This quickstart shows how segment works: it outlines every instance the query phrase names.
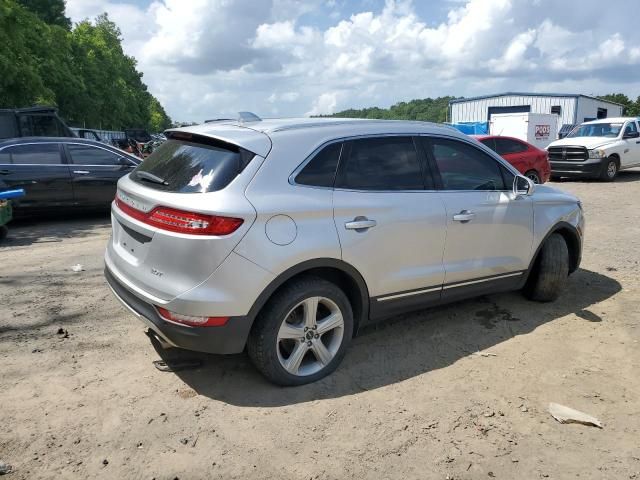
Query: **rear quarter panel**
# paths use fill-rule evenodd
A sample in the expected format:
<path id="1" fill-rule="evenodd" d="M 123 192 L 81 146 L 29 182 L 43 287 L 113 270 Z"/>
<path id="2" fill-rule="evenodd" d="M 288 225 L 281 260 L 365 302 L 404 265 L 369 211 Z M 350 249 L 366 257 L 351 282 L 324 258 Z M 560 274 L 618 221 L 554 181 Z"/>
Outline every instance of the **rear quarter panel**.
<path id="1" fill-rule="evenodd" d="M 308 260 L 322 258 L 341 259 L 340 245 L 333 218 L 332 189 L 293 185 L 289 183 L 289 176 L 306 157 L 314 151 L 319 144 L 311 143 L 303 135 L 285 132 L 278 135 L 278 142 L 274 141 L 271 152 L 245 191 L 245 195 L 255 208 L 257 215 L 254 225 L 235 249 L 237 253 L 277 275 L 291 267 Z"/>

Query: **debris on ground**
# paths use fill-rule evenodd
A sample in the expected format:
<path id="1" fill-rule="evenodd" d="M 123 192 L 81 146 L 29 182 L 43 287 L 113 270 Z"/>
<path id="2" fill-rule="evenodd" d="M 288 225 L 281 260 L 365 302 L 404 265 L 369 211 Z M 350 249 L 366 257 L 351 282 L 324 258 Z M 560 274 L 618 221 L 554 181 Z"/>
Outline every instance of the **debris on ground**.
<path id="1" fill-rule="evenodd" d="M 4 475 L 13 472 L 13 467 L 10 465 L 2 461 L 0 461 L 0 475 Z"/>
<path id="2" fill-rule="evenodd" d="M 56 333 L 56 334 L 62 338 L 69 338 L 69 334 L 67 330 L 62 328 L 59 328 Z"/>
<path id="3" fill-rule="evenodd" d="M 73 265 L 71 268 L 72 271 L 77 273 L 80 272 L 85 271 L 84 266 L 80 264 L 75 264 L 77 265 Z"/>
<path id="4" fill-rule="evenodd" d="M 179 360 L 158 360 L 152 362 L 155 367 L 159 370 L 163 372 L 175 372 L 185 370 L 198 368 L 202 365 L 202 361 L 195 359 L 183 359 Z"/>
<path id="5" fill-rule="evenodd" d="M 105 458 L 102 462 L 103 465 L 105 466 L 109 464 L 109 461 L 106 459 Z"/>
<path id="6" fill-rule="evenodd" d="M 497 354 L 489 352 L 485 352 L 477 351 L 476 352 L 472 352 L 473 355 L 485 357 L 497 357 Z"/>
<path id="7" fill-rule="evenodd" d="M 548 411 L 557 421 L 563 424 L 572 423 L 577 423 L 589 426 L 594 426 L 599 428 L 603 428 L 601 422 L 595 417 L 563 405 L 555 403 L 549 403 Z"/>

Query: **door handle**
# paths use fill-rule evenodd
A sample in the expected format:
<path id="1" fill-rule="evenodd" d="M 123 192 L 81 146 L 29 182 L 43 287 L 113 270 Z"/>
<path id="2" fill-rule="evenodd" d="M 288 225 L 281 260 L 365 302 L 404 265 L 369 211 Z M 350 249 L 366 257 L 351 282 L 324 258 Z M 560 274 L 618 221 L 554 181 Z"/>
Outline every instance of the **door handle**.
<path id="1" fill-rule="evenodd" d="M 10 170 L 5 169 L 1 169 L 3 170 L 0 170 L 0 175 L 9 175 L 11 173 Z"/>
<path id="2" fill-rule="evenodd" d="M 365 217 L 359 216 L 352 221 L 345 223 L 345 228 L 349 230 L 355 230 L 359 232 L 362 232 L 377 225 L 377 223 L 375 220 L 371 220 Z"/>
<path id="3" fill-rule="evenodd" d="M 89 174 L 91 172 L 84 170 L 74 170 L 73 172 L 74 174 L 85 175 Z"/>
<path id="4" fill-rule="evenodd" d="M 475 213 L 471 211 L 467 210 L 462 210 L 461 212 L 453 216 L 453 220 L 456 221 L 463 223 L 466 223 L 470 221 L 475 217 Z"/>

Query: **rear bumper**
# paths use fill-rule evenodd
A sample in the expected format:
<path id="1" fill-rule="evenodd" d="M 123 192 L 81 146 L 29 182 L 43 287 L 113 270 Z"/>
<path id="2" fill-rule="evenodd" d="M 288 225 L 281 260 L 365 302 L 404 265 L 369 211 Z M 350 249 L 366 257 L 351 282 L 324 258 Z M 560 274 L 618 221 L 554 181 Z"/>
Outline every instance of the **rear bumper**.
<path id="1" fill-rule="evenodd" d="M 551 175 L 563 177 L 598 177 L 602 169 L 602 160 L 596 158 L 596 160 L 581 162 L 560 162 L 554 161 L 550 162 L 551 170 Z"/>
<path id="2" fill-rule="evenodd" d="M 163 320 L 158 314 L 154 306 L 138 297 L 119 282 L 106 266 L 104 272 L 107 283 L 118 300 L 147 326 L 153 330 L 157 335 L 170 345 L 189 350 L 217 354 L 230 354 L 239 353 L 243 351 L 252 323 L 251 318 L 244 316 L 230 317 L 228 323 L 221 327 L 193 327 L 177 325 Z"/>

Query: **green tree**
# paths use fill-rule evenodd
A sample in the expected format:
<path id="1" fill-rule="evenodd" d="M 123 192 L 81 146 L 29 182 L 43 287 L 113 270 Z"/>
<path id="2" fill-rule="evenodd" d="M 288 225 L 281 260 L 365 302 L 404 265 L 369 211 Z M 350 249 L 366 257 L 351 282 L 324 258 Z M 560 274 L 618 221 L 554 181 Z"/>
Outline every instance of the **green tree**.
<path id="1" fill-rule="evenodd" d="M 119 130 L 128 127 L 142 127 L 157 131 L 169 125 L 171 121 L 158 101 L 147 90 L 134 58 L 123 54 L 120 30 L 105 14 L 98 17 L 94 23 L 88 21 L 80 22 L 71 32 L 56 24 L 45 23 L 36 13 L 12 0 L 0 0 L 0 107 L 22 107 L 37 104 L 55 105 L 59 108 L 61 116 L 72 125 Z"/>
<path id="2" fill-rule="evenodd" d="M 67 30 L 71 30 L 71 20 L 65 16 L 65 0 L 16 0 L 23 6 L 34 13 L 43 21 L 48 24 L 56 25 L 64 28 Z"/>
<path id="3" fill-rule="evenodd" d="M 457 97 L 446 96 L 444 97 L 420 99 L 412 100 L 408 102 L 400 102 L 387 109 L 375 107 L 360 109 L 350 109 L 335 113 L 331 116 L 336 117 L 359 118 L 416 120 L 438 122 L 446 122 L 449 102 Z"/>
<path id="4" fill-rule="evenodd" d="M 623 116 L 636 116 L 640 115 L 640 97 L 637 98 L 635 102 L 630 99 L 627 95 L 620 93 L 615 93 L 602 96 L 598 98 L 620 104 L 624 105 L 623 112 Z"/>

